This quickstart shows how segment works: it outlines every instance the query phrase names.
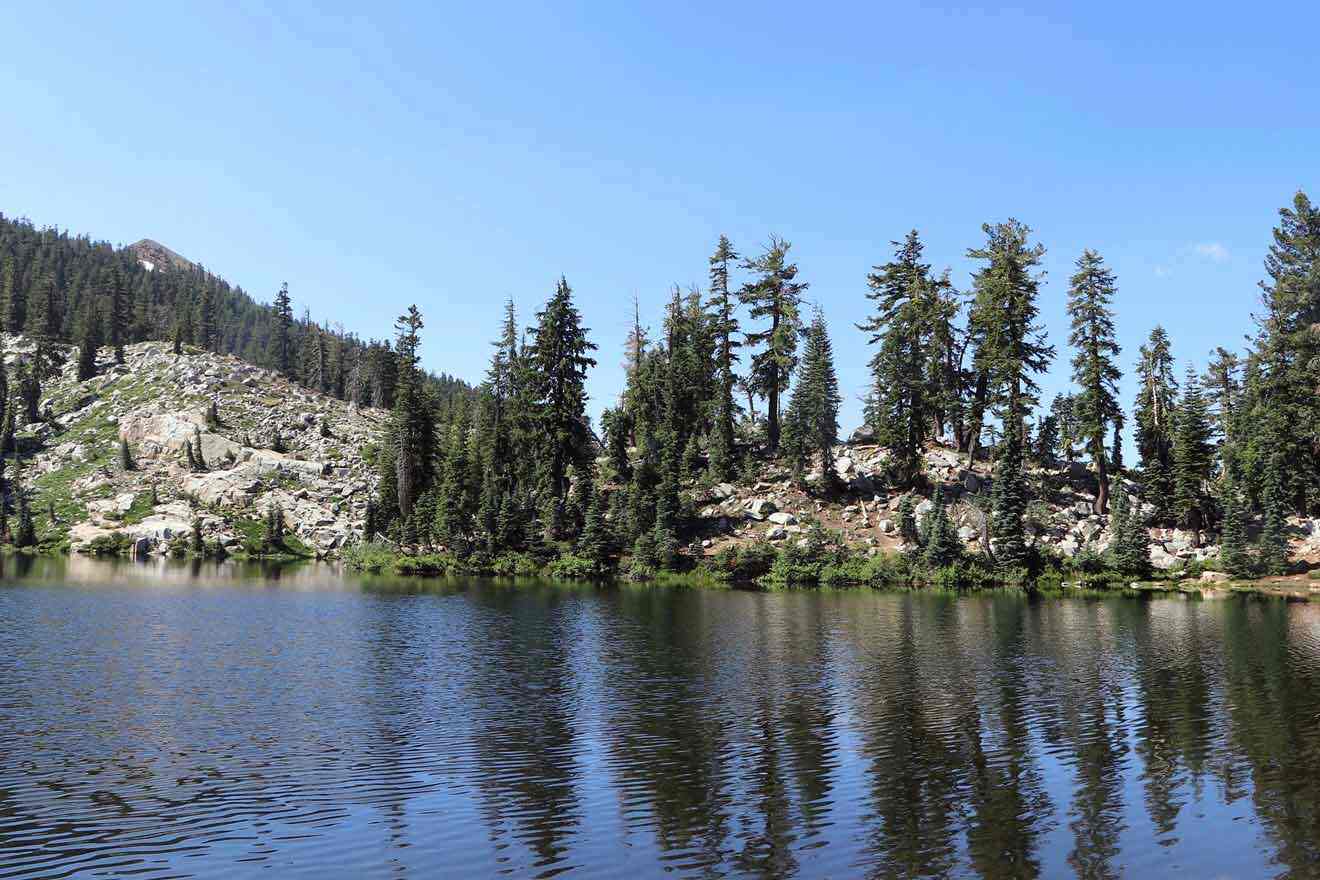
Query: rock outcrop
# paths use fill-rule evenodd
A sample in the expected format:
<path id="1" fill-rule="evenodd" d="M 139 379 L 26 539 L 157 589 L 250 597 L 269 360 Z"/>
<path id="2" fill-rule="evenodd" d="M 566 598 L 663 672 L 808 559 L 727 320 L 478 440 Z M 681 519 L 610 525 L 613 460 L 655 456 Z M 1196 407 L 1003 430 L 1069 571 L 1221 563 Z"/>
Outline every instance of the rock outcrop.
<path id="1" fill-rule="evenodd" d="M 124 365 L 114 364 L 109 348 L 102 349 L 96 377 L 78 382 L 72 349 L 65 349 L 62 375 L 46 382 L 40 407 L 44 421 L 19 428 L 19 442 L 35 452 L 27 475 L 35 492 L 37 509 L 56 508 L 58 528 L 66 529 L 74 551 L 115 532 L 128 536 L 139 555 L 161 554 L 200 519 L 204 538 L 236 551 L 258 530 L 263 517 L 278 504 L 288 529 L 310 552 L 331 557 L 360 534 L 367 502 L 375 487 L 375 473 L 366 456 L 387 416 L 382 410 L 360 409 L 292 383 L 282 376 L 231 357 L 189 349 L 177 357 L 166 342 L 128 345 Z M 6 336 L 4 350 L 8 363 L 32 357 L 33 346 L 24 337 Z M 190 470 L 184 446 L 199 447 L 205 470 Z M 128 443 L 135 468 L 125 471 L 120 464 L 120 439 Z M 208 425 L 207 410 L 214 402 L 219 421 Z M 278 436 L 282 451 L 272 449 Z"/>

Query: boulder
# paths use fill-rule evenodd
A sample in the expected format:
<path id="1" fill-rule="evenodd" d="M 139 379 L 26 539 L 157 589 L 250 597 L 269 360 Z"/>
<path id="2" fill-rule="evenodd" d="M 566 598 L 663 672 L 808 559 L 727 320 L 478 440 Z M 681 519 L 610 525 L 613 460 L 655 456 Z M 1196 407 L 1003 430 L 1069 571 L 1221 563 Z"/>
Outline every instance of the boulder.
<path id="1" fill-rule="evenodd" d="M 788 535 L 787 531 L 783 526 L 776 525 L 769 528 L 765 533 L 765 539 L 769 541 L 779 541 L 785 539 Z"/>
<path id="2" fill-rule="evenodd" d="M 1233 579 L 1228 573 L 1216 571 L 1205 571 L 1201 573 L 1199 580 L 1203 582 L 1225 582 Z"/>
<path id="3" fill-rule="evenodd" d="M 775 512 L 768 515 L 767 520 L 774 524 L 783 526 L 796 525 L 798 521 L 793 514 L 785 512 Z"/>
<path id="4" fill-rule="evenodd" d="M 834 464 L 835 471 L 841 477 L 847 477 L 854 471 L 854 462 L 852 458 L 846 456 L 837 459 Z"/>
<path id="5" fill-rule="evenodd" d="M 867 425 L 863 425 L 853 431 L 849 438 L 849 444 L 856 445 L 876 443 L 877 435 L 875 429 L 871 426 Z"/>
<path id="6" fill-rule="evenodd" d="M 774 502 L 764 498 L 751 499 L 747 504 L 746 510 L 749 517 L 756 520 L 763 520 L 776 511 L 777 507 Z"/>
<path id="7" fill-rule="evenodd" d="M 980 477 L 972 471 L 964 471 L 962 477 L 962 483 L 967 492 L 972 493 L 977 493 L 981 491 L 983 483 Z"/>
<path id="8" fill-rule="evenodd" d="M 1171 569 L 1177 565 L 1179 561 L 1177 557 L 1169 553 L 1161 545 L 1152 545 L 1150 556 L 1151 563 L 1155 568 L 1163 570 Z"/>
<path id="9" fill-rule="evenodd" d="M 933 508 L 933 502 L 929 499 L 924 499 L 915 506 L 915 517 L 918 523 L 922 521 L 926 515 L 928 515 Z"/>
<path id="10" fill-rule="evenodd" d="M 726 482 L 722 482 L 713 486 L 710 492 L 710 497 L 715 500 L 725 500 L 733 496 L 736 490 L 734 486 Z"/>

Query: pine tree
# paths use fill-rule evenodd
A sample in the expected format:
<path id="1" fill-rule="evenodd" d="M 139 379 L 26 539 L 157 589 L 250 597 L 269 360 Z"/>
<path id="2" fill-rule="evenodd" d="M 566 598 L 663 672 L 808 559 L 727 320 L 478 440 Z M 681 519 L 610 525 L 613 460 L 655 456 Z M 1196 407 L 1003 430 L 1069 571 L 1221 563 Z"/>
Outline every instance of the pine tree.
<path id="1" fill-rule="evenodd" d="M 200 428 L 194 427 L 193 446 L 191 458 L 197 472 L 204 472 L 208 470 L 208 464 L 205 459 L 203 451 Z"/>
<path id="2" fill-rule="evenodd" d="M 940 330 L 945 314 L 945 297 L 951 289 L 947 277 L 932 278 L 929 265 L 922 262 L 923 246 L 915 229 L 900 243 L 894 241 L 895 259 L 875 269 L 868 277 L 868 298 L 875 302 L 875 314 L 857 328 L 870 334 L 870 345 L 880 344 L 869 363 L 872 387 L 867 398 L 866 421 L 875 430 L 878 442 L 892 452 L 899 485 L 909 486 L 920 473 L 920 458 L 925 438 L 932 432 L 939 417 L 942 388 Z"/>
<path id="3" fill-rule="evenodd" d="M 1230 480 L 1225 480 L 1220 487 L 1220 506 L 1222 510 L 1223 524 L 1221 532 L 1219 560 L 1225 571 L 1236 578 L 1247 578 L 1253 575 L 1252 561 L 1247 551 L 1247 516 L 1245 508 L 1236 485 Z"/>
<path id="4" fill-rule="evenodd" d="M 209 351 L 218 351 L 220 346 L 220 338 L 217 294 L 212 285 L 207 285 L 202 292 L 198 306 L 197 328 L 198 342 L 203 349 Z"/>
<path id="5" fill-rule="evenodd" d="M 122 365 L 125 361 L 124 345 L 128 342 L 132 313 L 124 278 L 119 266 L 115 265 L 108 274 L 105 283 L 104 295 L 109 307 L 110 344 L 114 347 L 115 362 Z"/>
<path id="6" fill-rule="evenodd" d="M 201 556 L 205 554 L 205 545 L 203 537 L 201 519 L 196 517 L 192 520 L 191 527 L 191 533 L 190 548 L 194 555 Z"/>
<path id="7" fill-rule="evenodd" d="M 15 260 L 13 254 L 6 254 L 0 273 L 0 319 L 3 323 L 3 329 L 8 332 L 15 333 L 21 332 L 25 326 L 26 312 L 26 292 L 19 279 Z"/>
<path id="8" fill-rule="evenodd" d="M 294 362 L 292 343 L 292 334 L 293 316 L 287 283 L 283 283 L 277 294 L 273 306 L 275 329 L 273 341 L 272 363 L 275 369 L 287 376 L 291 376 Z"/>
<path id="9" fill-rule="evenodd" d="M 749 308 L 749 316 L 755 320 L 768 319 L 769 327 L 745 335 L 745 345 L 764 347 L 751 358 L 749 382 L 754 391 L 767 399 L 767 448 L 773 454 L 778 451 L 781 431 L 781 395 L 787 390 L 791 375 L 796 366 L 798 337 L 801 332 L 800 303 L 808 284 L 797 281 L 797 265 L 787 261 L 791 244 L 773 236 L 762 256 L 745 260 L 743 267 L 757 276 L 739 290 L 739 300 Z"/>
<path id="10" fill-rule="evenodd" d="M 1136 428 L 1136 442 L 1144 487 L 1144 496 L 1154 502 L 1160 519 L 1168 519 L 1173 493 L 1171 467 L 1174 425 L 1174 404 L 1178 386 L 1173 374 L 1173 360 L 1168 336 L 1162 327 L 1158 326 L 1152 330 L 1147 343 L 1140 348 L 1137 369 L 1139 384 L 1135 410 Z"/>
<path id="11" fill-rule="evenodd" d="M 597 347 L 589 341 L 567 281 L 561 277 L 554 294 L 537 317 L 538 322 L 534 340 L 528 352 L 531 371 L 535 377 L 537 396 L 536 420 L 544 445 L 541 483 L 556 508 L 561 506 L 568 488 L 567 471 L 569 465 L 582 458 L 587 441 L 585 377 L 589 368 L 597 363 L 588 353 Z M 547 538 L 558 538 L 556 525 L 547 523 Z"/>
<path id="12" fill-rule="evenodd" d="M 1130 496 L 1120 488 L 1114 499 L 1111 514 L 1111 551 L 1116 569 L 1132 576 L 1143 577 L 1149 574 L 1150 566 L 1149 536 L 1139 510 L 1135 509 Z"/>
<path id="13" fill-rule="evenodd" d="M 1077 272 L 1071 277 L 1068 307 L 1071 324 L 1069 342 L 1076 352 L 1072 360 L 1073 380 L 1078 389 L 1075 399 L 1075 412 L 1096 472 L 1098 491 L 1092 508 L 1097 515 L 1106 513 L 1109 491 L 1109 469 L 1105 445 L 1110 425 L 1116 425 L 1122 414 L 1117 397 L 1117 382 L 1122 376 L 1114 361 L 1121 350 L 1116 340 L 1111 305 L 1115 289 L 1114 277 L 1097 252 L 1086 249 L 1077 262 Z"/>
<path id="14" fill-rule="evenodd" d="M 1263 574 L 1275 576 L 1285 574 L 1288 566 L 1288 542 L 1286 534 L 1286 519 L 1290 505 L 1286 475 L 1289 465 L 1285 460 L 1287 441 L 1280 435 L 1274 450 L 1268 457 L 1265 469 L 1262 502 L 1264 510 L 1264 520 L 1260 539 L 1259 566 Z"/>
<path id="15" fill-rule="evenodd" d="M 1209 478 L 1212 459 L 1209 421 L 1198 375 L 1190 365 L 1187 369 L 1182 399 L 1175 414 L 1176 431 L 1171 460 L 1174 513 L 1186 527 L 1198 531 L 1207 525 L 1207 511 L 1204 502 L 1204 487 Z"/>
<path id="16" fill-rule="evenodd" d="M 1022 451 L 1022 425 L 1020 419 L 1015 418 L 1006 423 L 1003 450 L 997 463 L 993 489 L 992 533 L 995 540 L 994 551 L 997 565 L 1006 570 L 1020 568 L 1028 562 L 1024 523 L 1027 503 Z"/>
<path id="17" fill-rule="evenodd" d="M 1284 503 L 1289 510 L 1320 507 L 1320 394 L 1315 393 L 1320 384 L 1320 255 L 1320 207 L 1313 204 L 1304 192 L 1297 192 L 1290 207 L 1282 209 L 1265 264 L 1268 280 L 1261 284 L 1266 312 L 1258 319 L 1262 329 L 1249 368 L 1256 378 L 1251 389 L 1248 423 L 1255 428 L 1250 445 L 1254 458 L 1268 468 L 1268 457 L 1280 450 L 1289 467 L 1282 475 Z"/>
<path id="18" fill-rule="evenodd" d="M 915 503 L 911 494 L 906 494 L 901 497 L 897 512 L 899 520 L 899 533 L 903 542 L 914 545 L 918 543 L 919 532 L 915 512 Z"/>
<path id="19" fill-rule="evenodd" d="M 100 345 L 100 324 L 99 317 L 95 311 L 89 311 L 84 317 L 83 328 L 79 346 L 77 366 L 77 377 L 80 382 L 96 376 L 96 362 L 97 352 Z"/>
<path id="20" fill-rule="evenodd" d="M 405 522 L 410 519 L 415 502 L 431 485 L 433 472 L 432 459 L 435 448 L 434 420 L 424 389 L 418 365 L 420 331 L 424 325 L 419 309 L 414 305 L 396 321 L 396 342 L 397 374 L 391 430 L 392 436 L 392 466 L 381 476 L 392 481 L 400 517 Z"/>
<path id="21" fill-rule="evenodd" d="M 1034 452 L 1037 459 L 1042 462 L 1052 461 L 1058 458 L 1060 449 L 1059 422 L 1058 416 L 1052 413 L 1048 413 L 1042 417 L 1039 423 Z"/>
<path id="22" fill-rule="evenodd" d="M 1045 342 L 1044 331 L 1038 322 L 1039 265 L 1046 251 L 1042 245 L 1029 245 L 1030 228 L 1014 219 L 1000 224 L 982 226 L 988 240 L 983 247 L 969 249 L 967 257 L 987 262 L 973 277 L 975 296 L 968 315 L 968 328 L 975 350 L 972 367 L 978 375 L 978 393 L 971 405 L 972 445 L 969 451 L 973 459 L 987 406 L 998 412 L 1005 426 L 1011 425 L 1017 448 L 1019 474 L 1021 469 L 1022 420 L 1033 405 L 1039 388 L 1033 376 L 1046 370 L 1055 350 Z M 1018 556 L 1015 544 L 1009 556 Z"/>
<path id="23" fill-rule="evenodd" d="M 737 409 L 733 394 L 735 382 L 734 364 L 738 361 L 736 335 L 740 329 L 736 314 L 736 304 L 729 287 L 729 266 L 739 258 L 727 237 L 721 235 L 716 251 L 710 258 L 710 295 L 707 305 L 711 313 L 711 328 L 716 340 L 717 394 L 715 404 L 714 427 L 709 454 L 711 474 L 718 480 L 729 481 L 735 476 L 735 420 Z"/>
<path id="24" fill-rule="evenodd" d="M 135 470 L 135 463 L 128 442 L 126 438 L 121 437 L 119 447 L 119 461 L 121 469 L 126 472 Z"/>
<path id="25" fill-rule="evenodd" d="M 932 500 L 932 508 L 926 519 L 924 531 L 926 535 L 923 558 L 928 568 L 936 569 L 955 563 L 962 554 L 962 546 L 946 510 L 943 488 L 937 485 Z"/>
<path id="26" fill-rule="evenodd" d="M 827 489 L 835 489 L 838 478 L 834 468 L 833 447 L 837 442 L 838 426 L 838 410 L 841 400 L 833 361 L 832 348 L 823 312 L 817 307 L 807 333 L 799 378 L 794 389 L 787 417 L 788 423 L 793 426 L 793 441 L 788 450 L 795 461 L 801 462 L 815 456 Z"/>
<path id="27" fill-rule="evenodd" d="M 609 567 L 611 554 L 611 542 L 607 524 L 605 520 L 606 498 L 604 492 L 596 491 L 592 494 L 587 510 L 584 525 L 577 543 L 577 552 L 593 563 L 597 570 L 603 572 Z"/>

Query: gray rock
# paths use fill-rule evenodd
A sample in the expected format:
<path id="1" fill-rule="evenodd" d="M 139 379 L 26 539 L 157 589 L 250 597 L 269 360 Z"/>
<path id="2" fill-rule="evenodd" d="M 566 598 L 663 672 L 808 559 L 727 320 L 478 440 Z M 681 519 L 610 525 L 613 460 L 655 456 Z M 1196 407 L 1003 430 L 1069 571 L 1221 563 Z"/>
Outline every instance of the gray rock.
<path id="1" fill-rule="evenodd" d="M 1225 572 L 1213 571 L 1203 571 L 1199 579 L 1204 582 L 1224 582 L 1232 580 L 1231 576 Z"/>
<path id="2" fill-rule="evenodd" d="M 785 539 L 788 535 L 787 530 L 781 526 L 776 525 L 769 528 L 765 533 L 766 540 L 773 541 L 777 541 Z"/>
<path id="3" fill-rule="evenodd" d="M 796 517 L 792 514 L 787 512 L 775 512 L 768 515 L 768 521 L 777 525 L 785 526 L 796 525 L 798 521 Z"/>
<path id="4" fill-rule="evenodd" d="M 763 520 L 776 511 L 777 507 L 774 502 L 763 498 L 759 498 L 748 501 L 746 509 L 748 514 L 752 519 L 759 520 Z"/>
<path id="5" fill-rule="evenodd" d="M 1158 569 L 1165 570 L 1175 567 L 1179 562 L 1178 558 L 1167 552 L 1164 548 L 1159 545 L 1153 545 L 1151 549 L 1151 562 L 1154 567 Z"/>
<path id="6" fill-rule="evenodd" d="M 877 436 L 874 428 L 868 425 L 863 425 L 855 430 L 849 437 L 849 443 L 855 445 L 870 444 L 875 442 Z"/>

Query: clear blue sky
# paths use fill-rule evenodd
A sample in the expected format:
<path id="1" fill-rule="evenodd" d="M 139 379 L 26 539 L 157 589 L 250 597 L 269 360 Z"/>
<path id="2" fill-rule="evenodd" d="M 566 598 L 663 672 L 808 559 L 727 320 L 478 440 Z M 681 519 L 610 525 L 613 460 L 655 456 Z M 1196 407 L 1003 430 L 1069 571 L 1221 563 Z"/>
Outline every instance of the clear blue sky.
<path id="1" fill-rule="evenodd" d="M 671 284 L 705 283 L 706 259 L 721 231 L 747 253 L 773 233 L 791 239 L 802 276 L 832 322 L 848 428 L 858 423 L 865 381 L 864 276 L 910 227 L 921 229 L 931 260 L 968 288 L 967 248 L 981 241 L 980 223 L 1017 216 L 1049 247 L 1042 311 L 1061 354 L 1045 384 L 1047 393 L 1067 386 L 1065 282 L 1082 247 L 1098 248 L 1119 276 L 1119 325 L 1126 369 L 1155 322 L 1169 328 L 1179 360 L 1202 364 L 1214 344 L 1239 345 L 1259 298 L 1256 287 L 1275 214 L 1299 186 L 1320 198 L 1320 78 L 1316 73 L 1318 4 L 1094 3 L 994 11 L 890 4 L 669 4 L 421 4 L 366 11 L 363 5 L 280 10 L 249 4 L 8 4 L 0 60 L 0 211 L 121 243 L 152 236 L 267 301 L 285 279 L 298 306 L 367 336 L 383 336 L 410 301 L 420 304 L 428 324 L 426 366 L 479 380 L 506 296 L 514 298 L 527 321 L 562 272 L 575 288 L 602 362 L 590 381 L 593 414 L 618 394 L 622 343 L 635 291 L 654 326 Z"/>

